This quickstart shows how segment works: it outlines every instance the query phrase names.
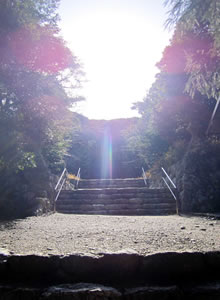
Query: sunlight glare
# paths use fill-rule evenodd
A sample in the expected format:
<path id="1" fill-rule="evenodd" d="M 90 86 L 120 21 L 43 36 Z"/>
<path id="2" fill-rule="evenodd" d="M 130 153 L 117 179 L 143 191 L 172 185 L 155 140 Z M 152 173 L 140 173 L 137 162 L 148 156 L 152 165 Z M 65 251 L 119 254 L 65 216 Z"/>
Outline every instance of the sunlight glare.
<path id="1" fill-rule="evenodd" d="M 104 135 L 103 139 L 102 152 L 102 163 L 101 174 L 101 178 L 108 179 L 112 179 L 112 137 L 109 129 L 106 129 Z"/>
<path id="2" fill-rule="evenodd" d="M 87 100 L 82 106 L 82 113 L 89 117 L 99 119 L 109 119 L 121 117 L 130 117 L 138 114 L 130 109 L 133 102 L 142 100 L 146 93 L 146 89 L 152 84 L 152 73 L 155 75 L 157 71 L 155 64 L 161 58 L 161 48 L 167 39 L 167 34 L 158 36 L 158 32 L 163 30 L 154 26 L 142 17 L 137 16 L 120 12 L 114 12 L 102 11 L 90 14 L 75 19 L 69 29 L 68 35 L 72 34 L 72 40 L 70 46 L 83 63 L 88 80 L 83 92 Z M 70 37 L 65 39 L 70 41 Z"/>

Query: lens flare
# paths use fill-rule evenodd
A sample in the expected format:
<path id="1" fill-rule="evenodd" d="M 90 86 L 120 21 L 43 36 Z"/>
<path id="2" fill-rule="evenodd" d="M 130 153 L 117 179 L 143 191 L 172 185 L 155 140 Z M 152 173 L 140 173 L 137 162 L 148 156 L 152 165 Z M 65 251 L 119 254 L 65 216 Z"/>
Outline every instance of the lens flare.
<path id="1" fill-rule="evenodd" d="M 101 174 L 101 178 L 112 178 L 112 139 L 110 131 L 107 129 L 104 134 L 102 149 L 102 161 Z"/>

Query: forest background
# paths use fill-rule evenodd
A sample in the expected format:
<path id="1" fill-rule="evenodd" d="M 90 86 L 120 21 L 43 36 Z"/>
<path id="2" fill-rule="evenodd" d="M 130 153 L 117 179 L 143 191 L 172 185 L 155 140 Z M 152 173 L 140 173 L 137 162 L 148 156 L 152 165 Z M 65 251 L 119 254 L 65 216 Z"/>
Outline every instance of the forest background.
<path id="1" fill-rule="evenodd" d="M 69 110 L 79 101 L 85 100 L 80 96 L 79 89 L 84 79 L 84 74 L 78 60 L 68 48 L 60 35 L 58 24 L 59 17 L 57 11 L 59 0 L 42 1 L 24 0 L 5 0 L 0 3 L 0 161 L 1 184 L 0 211 L 3 216 L 40 214 L 51 210 L 53 206 L 54 188 L 55 182 L 65 165 L 72 174 L 81 166 L 83 178 L 100 178 L 104 135 L 112 135 L 113 177 L 140 177 L 142 166 L 151 173 L 151 185 L 162 184 L 159 179 L 161 166 L 165 167 L 178 186 L 182 212 L 203 211 L 220 211 L 220 159 L 219 152 L 220 114 L 217 108 L 220 97 L 220 0 L 170 0 L 164 1 L 170 11 L 166 26 L 174 27 L 174 33 L 169 45 L 164 50 L 162 58 L 157 64 L 159 72 L 154 83 L 142 101 L 135 103 L 134 107 L 142 116 L 138 119 L 103 121 L 92 121 Z M 209 122 L 215 108 L 216 114 L 212 123 Z"/>

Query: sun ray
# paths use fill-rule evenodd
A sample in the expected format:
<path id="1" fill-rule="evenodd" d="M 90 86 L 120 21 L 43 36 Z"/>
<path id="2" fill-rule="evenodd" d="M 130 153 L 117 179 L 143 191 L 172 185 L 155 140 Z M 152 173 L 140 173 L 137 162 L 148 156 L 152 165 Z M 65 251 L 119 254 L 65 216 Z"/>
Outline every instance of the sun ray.
<path id="1" fill-rule="evenodd" d="M 101 153 L 102 158 L 101 177 L 102 178 L 112 178 L 112 139 L 111 134 L 109 129 L 107 128 L 105 131 L 103 139 L 102 150 L 102 155 Z"/>
<path id="2" fill-rule="evenodd" d="M 128 10 L 119 2 L 117 10 L 108 8 L 108 1 L 104 4 L 95 6 L 91 10 L 85 6 L 81 5 L 79 14 L 73 13 L 74 17 L 69 13 L 72 19 L 65 19 L 65 15 L 62 15 L 66 22 L 61 23 L 62 31 L 65 38 L 76 55 L 79 56 L 84 65 L 84 69 L 87 75 L 88 82 L 84 86 L 83 92 L 87 101 L 81 104 L 80 112 L 90 118 L 101 119 L 125 118 L 127 117 L 138 116 L 136 111 L 131 110 L 132 103 L 142 100 L 146 93 L 146 91 L 154 81 L 154 77 L 157 72 L 155 65 L 161 58 L 163 48 L 167 45 L 171 33 L 165 32 L 160 24 L 157 23 L 150 13 L 140 14 L 134 11 Z M 153 4 L 149 4 L 149 9 L 152 5 Z"/>

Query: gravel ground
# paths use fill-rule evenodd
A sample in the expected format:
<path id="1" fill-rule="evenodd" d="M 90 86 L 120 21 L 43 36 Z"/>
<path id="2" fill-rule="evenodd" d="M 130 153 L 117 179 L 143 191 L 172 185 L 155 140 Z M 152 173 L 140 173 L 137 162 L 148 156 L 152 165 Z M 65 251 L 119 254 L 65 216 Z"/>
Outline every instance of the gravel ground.
<path id="1" fill-rule="evenodd" d="M 136 252 L 143 255 L 151 254 L 161 252 L 166 252 L 175 251 L 180 252 L 187 251 L 191 252 L 198 251 L 220 251 L 220 220 L 213 220 L 197 217 L 163 216 L 116 216 L 84 215 L 68 215 L 55 213 L 48 216 L 34 217 L 8 222 L 0 222 L 0 253 L 17 254 L 28 255 L 26 254 L 45 255 L 67 255 L 76 253 L 90 255 L 100 255 L 103 253 L 128 252 Z"/>

